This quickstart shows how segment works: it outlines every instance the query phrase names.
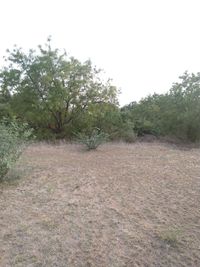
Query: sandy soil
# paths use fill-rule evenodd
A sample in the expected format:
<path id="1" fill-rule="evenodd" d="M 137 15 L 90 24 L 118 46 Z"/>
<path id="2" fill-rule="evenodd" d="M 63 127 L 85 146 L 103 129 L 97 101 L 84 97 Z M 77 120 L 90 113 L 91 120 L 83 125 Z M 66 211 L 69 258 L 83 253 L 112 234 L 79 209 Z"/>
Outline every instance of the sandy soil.
<path id="1" fill-rule="evenodd" d="M 0 185 L 0 266 L 49 267 L 66 267 L 70 266 L 85 267 L 137 267 L 141 266 L 150 267 L 186 266 L 185 267 L 200 266 L 200 149 L 190 149 L 184 150 L 173 146 L 156 143 L 137 143 L 129 145 L 120 144 L 107 144 L 101 147 L 96 151 L 84 151 L 81 146 L 68 144 L 56 145 L 38 144 L 30 146 L 23 154 L 15 169 L 15 173 L 10 174 L 11 180 Z M 16 173 L 20 174 L 21 178 L 15 181 Z"/>

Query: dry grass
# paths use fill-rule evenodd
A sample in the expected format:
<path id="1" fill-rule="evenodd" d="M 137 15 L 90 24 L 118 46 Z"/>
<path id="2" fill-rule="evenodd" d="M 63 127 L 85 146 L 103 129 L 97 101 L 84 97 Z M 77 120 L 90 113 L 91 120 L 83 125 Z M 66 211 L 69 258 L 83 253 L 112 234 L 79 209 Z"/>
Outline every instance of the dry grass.
<path id="1" fill-rule="evenodd" d="M 183 266 L 187 267 L 200 266 L 200 149 L 181 150 L 172 146 L 156 143 L 137 143 L 132 145 L 118 144 L 110 144 L 102 146 L 96 151 L 85 152 L 79 145 L 49 145 L 39 144 L 30 146 L 23 154 L 17 166 L 18 170 L 26 170 L 22 178 L 12 182 L 0 184 L 0 266 L 63 267 L 73 266 L 96 267 L 134 267 L 139 266 L 154 267 Z"/>

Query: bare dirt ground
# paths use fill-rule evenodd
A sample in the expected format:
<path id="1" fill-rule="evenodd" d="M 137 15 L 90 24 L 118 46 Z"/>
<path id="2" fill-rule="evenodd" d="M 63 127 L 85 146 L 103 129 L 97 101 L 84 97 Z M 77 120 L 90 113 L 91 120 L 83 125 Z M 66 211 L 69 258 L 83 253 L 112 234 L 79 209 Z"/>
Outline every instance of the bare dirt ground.
<path id="1" fill-rule="evenodd" d="M 31 145 L 23 154 L 16 167 L 15 171 L 21 175 L 20 179 L 2 183 L 0 187 L 0 266 L 46 267 L 66 267 L 70 266 L 85 267 L 137 267 L 141 266 L 150 267 L 186 266 L 184 267 L 200 267 L 200 149 L 180 149 L 174 146 L 155 143 L 137 143 L 129 145 L 120 144 L 107 144 L 94 151 L 89 152 L 84 150 L 78 145 L 49 145 L 41 144 Z M 18 175 L 10 174 L 11 178 Z"/>

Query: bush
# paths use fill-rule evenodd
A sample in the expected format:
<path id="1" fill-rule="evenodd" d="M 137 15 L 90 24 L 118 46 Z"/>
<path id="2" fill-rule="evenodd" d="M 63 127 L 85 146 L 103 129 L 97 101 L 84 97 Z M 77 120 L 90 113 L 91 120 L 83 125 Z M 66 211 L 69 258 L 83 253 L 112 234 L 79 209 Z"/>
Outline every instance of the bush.
<path id="1" fill-rule="evenodd" d="M 101 132 L 99 128 L 95 128 L 91 133 L 92 134 L 88 134 L 82 133 L 76 134 L 78 142 L 83 144 L 86 145 L 88 150 L 96 149 L 97 147 L 108 140 L 108 135 L 103 132 Z"/>
<path id="2" fill-rule="evenodd" d="M 127 120 L 128 121 L 121 122 L 121 124 L 117 127 L 116 131 L 111 134 L 112 139 L 115 140 L 121 140 L 128 143 L 134 143 L 136 141 L 137 137 L 137 135 L 134 130 L 134 125 L 131 121 Z"/>
<path id="3" fill-rule="evenodd" d="M 137 137 L 137 136 L 133 130 L 127 130 L 129 131 L 124 131 L 122 134 L 122 140 L 128 143 L 134 143 L 136 141 Z"/>
<path id="4" fill-rule="evenodd" d="M 4 121 L 0 123 L 0 180 L 2 180 L 5 175 L 6 175 L 8 171 L 18 158 L 20 155 L 25 145 L 27 140 L 28 140 L 32 133 L 32 131 L 28 128 L 27 124 L 18 125 L 15 121 L 13 122 L 6 121 L 4 119 Z"/>

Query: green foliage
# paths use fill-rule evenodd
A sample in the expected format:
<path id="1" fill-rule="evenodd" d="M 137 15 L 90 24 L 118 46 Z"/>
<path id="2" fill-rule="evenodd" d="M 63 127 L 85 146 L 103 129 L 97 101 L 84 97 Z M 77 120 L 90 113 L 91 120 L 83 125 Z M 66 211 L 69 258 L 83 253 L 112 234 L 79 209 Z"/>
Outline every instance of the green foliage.
<path id="1" fill-rule="evenodd" d="M 168 93 L 159 95 L 155 94 L 147 97 L 138 103 L 131 104 L 122 108 L 121 112 L 134 123 L 134 130 L 138 135 L 149 134 L 168 136 L 173 136 L 182 140 L 195 142 L 200 141 L 200 73 L 194 74 L 188 74 L 186 71 L 180 78 L 180 82 L 174 84 Z"/>
<path id="2" fill-rule="evenodd" d="M 120 112 L 119 108 L 113 105 L 103 103 L 103 104 L 94 105 L 90 106 L 90 107 L 86 113 L 82 116 L 82 122 L 81 126 L 79 121 L 80 132 L 83 128 L 87 134 L 90 134 L 92 130 L 96 127 L 107 133 L 109 135 L 109 139 L 114 140 L 122 140 L 126 142 L 135 142 L 136 138 L 136 135 L 134 131 L 134 124 L 127 118 L 122 116 L 121 112 Z"/>
<path id="3" fill-rule="evenodd" d="M 30 137 L 32 133 L 32 130 L 28 128 L 27 124 L 23 124 L 19 125 L 16 121 L 9 121 L 5 120 L 0 123 L 0 181 L 5 176 L 8 171 L 20 155 L 26 143 Z"/>
<path id="4" fill-rule="evenodd" d="M 182 231 L 180 229 L 176 229 L 170 228 L 172 229 L 168 229 L 164 230 L 158 234 L 159 238 L 167 244 L 171 246 L 176 247 L 178 244 L 180 240 L 181 234 L 182 236 Z"/>
<path id="5" fill-rule="evenodd" d="M 111 138 L 113 134 L 118 128 L 121 123 L 121 117 L 119 109 L 114 105 L 107 103 L 99 103 L 97 104 L 92 104 L 88 107 L 87 111 L 80 116 L 80 120 L 77 120 L 77 123 L 74 125 L 75 127 L 74 131 L 83 131 L 89 134 L 90 134 L 92 130 L 96 127 L 109 134 Z"/>
<path id="6" fill-rule="evenodd" d="M 105 132 L 100 131 L 100 129 L 96 128 L 89 134 L 81 133 L 76 134 L 77 140 L 78 142 L 83 144 L 86 145 L 87 149 L 90 150 L 95 149 L 100 145 L 104 143 L 108 140 L 108 134 L 103 133 Z"/>
<path id="7" fill-rule="evenodd" d="M 161 111 L 159 105 L 157 104 L 158 100 L 158 99 L 162 98 L 162 95 L 158 95 L 154 94 L 153 96 L 148 96 L 147 98 L 143 99 L 138 103 L 131 104 L 123 108 L 122 109 L 122 113 L 123 111 L 125 117 L 129 118 L 129 120 L 133 122 L 134 126 L 134 131 L 140 136 L 144 134 L 150 134 L 159 135 L 160 133 L 159 122 L 158 124 L 161 113 Z"/>
<path id="8" fill-rule="evenodd" d="M 0 120 L 4 118 L 4 117 L 11 118 L 13 114 L 12 113 L 11 107 L 10 106 L 10 102 L 9 102 L 11 98 L 11 97 L 9 93 L 5 93 L 0 87 Z"/>
<path id="9" fill-rule="evenodd" d="M 134 125 L 131 121 L 127 120 L 126 122 L 122 123 L 120 128 L 119 128 L 117 132 L 118 134 L 118 139 L 120 139 L 128 143 L 134 143 L 136 141 L 137 137 L 137 135 L 134 130 Z"/>
<path id="10" fill-rule="evenodd" d="M 27 122 L 35 129 L 39 132 L 40 138 L 42 133 L 45 132 L 45 138 L 52 133 L 61 137 L 68 135 L 68 130 L 73 131 L 73 124 L 78 121 L 80 116 L 88 110 L 91 105 L 97 105 L 103 103 L 117 105 L 117 89 L 112 85 L 110 80 L 104 82 L 101 78 L 101 70 L 94 67 L 89 59 L 83 63 L 73 57 L 68 57 L 66 53 L 62 53 L 57 49 L 52 49 L 49 39 L 45 47 L 39 46 L 37 51 L 31 50 L 27 53 L 15 47 L 13 51 L 8 51 L 7 60 L 8 64 L 0 73 L 0 87 L 3 95 L 9 94 L 10 98 L 7 102 L 15 116 L 22 119 Z"/>
<path id="11" fill-rule="evenodd" d="M 66 53 L 62 53 L 57 49 L 52 49 L 49 38 L 47 43 L 44 47 L 39 46 L 37 50 L 31 50 L 27 53 L 16 47 L 12 51 L 8 51 L 7 61 L 6 65 L 0 72 L 0 120 L 4 117 L 11 119 L 16 117 L 22 121 L 28 123 L 34 129 L 38 139 L 45 139 L 52 140 L 60 138 L 72 138 L 74 132 L 83 132 L 88 136 L 95 127 L 99 128 L 104 132 L 108 133 L 111 140 L 117 139 L 121 139 L 128 142 L 134 142 L 137 136 L 148 134 L 167 136 L 174 137 L 184 140 L 195 142 L 200 141 L 200 73 L 194 74 L 190 74 L 186 72 L 180 77 L 180 81 L 174 84 L 167 94 L 156 94 L 148 96 L 140 101 L 139 103 L 133 102 L 119 110 L 117 98 L 118 90 L 112 85 L 110 80 L 106 81 L 102 79 L 101 71 L 92 65 L 90 59 L 82 63 L 74 57 L 69 57 Z"/>

